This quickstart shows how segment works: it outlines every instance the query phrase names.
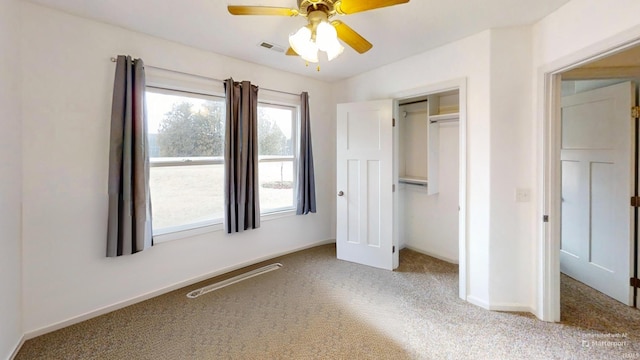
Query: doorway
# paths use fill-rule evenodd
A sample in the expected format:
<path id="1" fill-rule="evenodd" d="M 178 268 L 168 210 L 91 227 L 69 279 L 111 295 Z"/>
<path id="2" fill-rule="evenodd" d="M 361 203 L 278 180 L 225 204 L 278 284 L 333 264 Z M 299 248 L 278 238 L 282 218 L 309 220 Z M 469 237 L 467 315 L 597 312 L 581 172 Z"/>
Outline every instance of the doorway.
<path id="1" fill-rule="evenodd" d="M 457 212 L 457 217 L 451 212 L 446 212 L 449 220 L 457 221 L 457 232 L 453 239 L 449 238 L 445 247 L 446 249 L 434 247 L 427 241 L 413 241 L 407 237 L 407 228 L 402 235 L 400 226 L 394 227 L 394 243 L 398 246 L 406 246 L 411 249 L 439 258 L 445 261 L 458 264 L 459 285 L 458 292 L 459 298 L 467 301 L 469 283 L 467 250 L 468 246 L 467 229 L 467 84 L 466 77 L 394 94 L 394 117 L 398 122 L 405 117 L 399 104 L 411 105 L 412 102 L 427 100 L 427 103 L 415 103 L 419 113 L 422 106 L 427 112 L 428 126 L 427 137 L 427 186 L 407 184 L 413 177 L 407 176 L 407 167 L 401 168 L 400 130 L 394 131 L 394 152 L 397 156 L 394 166 L 394 183 L 401 185 L 401 175 L 405 175 L 404 192 L 405 199 L 417 194 L 423 197 L 430 197 L 432 202 L 438 202 L 441 198 L 450 205 L 453 197 L 457 198 L 457 209 L 449 209 Z M 402 196 L 396 196 L 394 202 L 395 214 L 394 223 L 400 225 L 407 219 L 400 220 L 400 216 L 406 216 L 406 210 L 411 208 L 408 203 L 402 204 L 405 214 L 400 212 Z M 457 152 L 446 144 L 439 144 L 440 140 L 453 140 L 457 140 Z M 447 189 L 449 185 L 440 183 L 440 179 L 458 179 L 453 189 Z M 441 161 L 449 160 L 453 162 L 451 156 L 457 156 L 457 171 L 450 167 L 456 163 L 440 164 Z M 457 244 L 457 257 L 446 255 L 455 252 Z M 440 157 L 440 151 L 445 151 L 444 157 Z M 457 192 L 457 197 L 450 191 Z M 431 206 L 432 211 L 438 207 Z M 429 142 L 432 147 L 429 152 Z"/>
<path id="2" fill-rule="evenodd" d="M 450 263 L 458 264 L 458 242 L 459 136 L 459 92 L 457 89 L 406 99 L 398 100 L 398 115 L 396 119 L 398 180 L 397 192 L 398 202 L 398 241 L 400 249 L 405 248 L 431 256 Z"/>
<path id="3" fill-rule="evenodd" d="M 582 252 L 587 267 L 594 265 L 605 272 L 613 272 L 606 267 L 618 266 L 622 262 L 624 269 L 616 269 L 621 275 L 617 281 L 618 296 L 611 296 L 626 304 L 634 306 L 637 302 L 637 288 L 631 286 L 638 273 L 637 218 L 637 208 L 630 207 L 629 199 L 637 193 L 637 155 L 635 150 L 637 122 L 631 117 L 632 106 L 623 102 L 617 108 L 624 107 L 626 127 L 623 134 L 617 134 L 613 138 L 629 137 L 629 144 L 617 152 L 626 151 L 629 158 L 616 171 L 627 172 L 628 185 L 613 185 L 611 177 L 615 167 L 613 159 L 592 162 L 583 170 L 587 171 L 586 181 L 587 197 L 582 209 L 571 202 L 581 197 L 566 191 L 571 189 L 568 173 L 579 171 L 578 160 L 565 158 L 566 125 L 562 122 L 567 110 L 562 94 L 567 92 L 567 88 L 583 88 L 573 93 L 596 94 L 597 88 L 616 87 L 631 89 L 633 105 L 637 100 L 636 87 L 630 83 L 640 81 L 640 48 L 635 42 L 599 54 L 587 59 L 577 59 L 572 63 L 545 74 L 545 96 L 546 114 L 544 137 L 544 211 L 548 224 L 543 228 L 550 247 L 542 246 L 542 302 L 541 317 L 548 321 L 560 321 L 560 272 L 574 274 L 561 259 L 574 261 L 578 252 Z M 591 221 L 582 229 L 571 228 L 562 216 L 572 217 L 571 211 L 581 211 L 588 216 L 596 216 L 601 220 L 595 227 L 596 232 L 611 227 L 628 227 L 621 231 L 609 229 L 594 235 Z M 611 245 L 603 240 L 617 235 L 622 241 L 617 245 L 625 248 L 618 258 L 594 259 L 602 254 L 596 248 L 606 249 Z M 565 240 L 583 230 L 587 231 L 586 242 L 582 244 Z M 578 279 L 596 288 L 592 273 L 589 279 Z M 628 223 L 613 225 L 621 217 L 628 218 Z M 590 154 L 597 157 L 606 155 L 595 150 Z M 606 138 L 606 134 L 600 132 L 597 141 Z M 582 103 L 598 103 L 597 98 Z M 594 175 L 607 175 L 594 179 L 588 177 Z M 608 262 L 605 267 L 598 262 Z M 602 150 L 605 146 L 593 146 Z M 601 184 L 594 187 L 592 181 Z M 616 213 L 616 219 L 611 218 Z"/>
<path id="4" fill-rule="evenodd" d="M 580 80 L 572 82 L 563 81 L 560 126 L 561 130 L 560 143 L 561 213 L 560 264 L 561 272 L 627 305 L 632 305 L 632 293 L 629 286 L 631 264 L 633 221 L 629 199 L 633 194 L 635 151 L 634 137 L 635 131 L 630 112 L 636 101 L 636 86 L 634 82 L 625 80 L 613 81 L 614 85 L 608 85 L 611 81 Z"/>

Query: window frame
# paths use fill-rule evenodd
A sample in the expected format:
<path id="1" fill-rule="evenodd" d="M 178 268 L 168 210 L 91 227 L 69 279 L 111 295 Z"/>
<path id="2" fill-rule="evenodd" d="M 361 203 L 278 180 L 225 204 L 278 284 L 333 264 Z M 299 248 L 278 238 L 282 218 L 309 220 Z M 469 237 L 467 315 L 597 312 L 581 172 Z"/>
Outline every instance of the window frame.
<path id="1" fill-rule="evenodd" d="M 292 161 L 292 172 L 293 192 L 290 207 L 273 208 L 266 211 L 262 211 L 262 203 L 261 206 L 261 216 L 266 215 L 294 211 L 296 210 L 297 176 L 299 146 L 298 138 L 300 122 L 300 104 L 294 104 L 269 100 L 261 101 L 259 98 L 258 103 L 258 108 L 262 105 L 268 107 L 284 109 L 290 109 L 292 114 L 291 125 L 291 133 L 292 155 L 286 155 L 280 156 L 274 155 L 258 156 L 258 162 L 279 162 Z"/>
<path id="2" fill-rule="evenodd" d="M 159 157 L 153 158 L 149 157 L 149 167 L 172 167 L 202 165 L 224 165 L 224 156 L 219 157 Z M 145 97 L 147 92 L 151 92 L 159 94 L 187 97 L 190 95 L 195 98 L 208 100 L 225 101 L 225 95 L 214 92 L 195 91 L 191 89 L 175 86 L 152 84 L 147 84 L 145 88 Z M 211 227 L 218 227 L 221 229 L 225 218 L 216 218 L 211 220 L 199 221 L 175 226 L 171 226 L 158 229 L 152 229 L 153 238 L 156 243 L 169 240 L 163 240 L 163 236 Z M 153 202 L 152 204 L 152 223 L 153 221 Z"/>
<path id="3" fill-rule="evenodd" d="M 268 98 L 264 100 L 258 99 L 258 107 L 263 106 L 290 109 L 292 114 L 291 125 L 291 133 L 292 155 L 276 156 L 258 156 L 258 163 L 277 162 L 292 162 L 293 192 L 290 206 L 263 210 L 261 206 L 260 221 L 268 221 L 282 217 L 295 215 L 296 205 L 298 157 L 299 149 L 299 133 L 301 113 L 301 106 L 299 101 L 276 101 Z M 224 217 L 215 219 L 156 229 L 152 229 L 153 237 L 156 244 L 212 232 L 223 230 Z M 194 97 L 203 99 L 212 98 L 225 100 L 225 95 L 215 91 L 207 91 L 157 82 L 147 81 L 145 92 L 182 96 L 195 95 Z M 224 165 L 224 156 L 219 157 L 196 157 L 168 158 L 164 157 L 149 158 L 149 167 L 157 167 L 190 166 L 197 165 Z"/>

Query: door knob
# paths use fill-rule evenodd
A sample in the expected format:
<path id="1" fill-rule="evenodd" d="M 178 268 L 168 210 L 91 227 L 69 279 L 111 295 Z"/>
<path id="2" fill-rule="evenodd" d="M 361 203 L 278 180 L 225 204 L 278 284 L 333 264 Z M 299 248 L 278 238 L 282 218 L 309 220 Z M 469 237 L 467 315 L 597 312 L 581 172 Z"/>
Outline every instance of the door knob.
<path id="1" fill-rule="evenodd" d="M 343 191 L 339 191 L 338 194 L 338 196 L 343 196 L 344 194 L 344 192 Z"/>

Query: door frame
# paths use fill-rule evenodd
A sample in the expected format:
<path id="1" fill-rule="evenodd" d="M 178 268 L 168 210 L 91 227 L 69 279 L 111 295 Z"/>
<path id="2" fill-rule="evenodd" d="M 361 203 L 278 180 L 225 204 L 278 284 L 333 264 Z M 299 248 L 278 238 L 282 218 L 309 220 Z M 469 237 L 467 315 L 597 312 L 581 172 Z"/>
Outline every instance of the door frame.
<path id="1" fill-rule="evenodd" d="M 469 259 L 467 251 L 468 245 L 468 230 L 467 197 L 468 192 L 467 185 L 468 181 L 467 176 L 467 78 L 459 78 L 392 94 L 391 98 L 394 99 L 393 118 L 400 119 L 398 103 L 403 100 L 413 98 L 420 97 L 452 90 L 459 90 L 459 114 L 459 201 L 458 224 L 459 260 L 459 297 L 466 302 L 469 287 L 468 280 Z M 396 192 L 393 200 L 394 214 L 393 245 L 399 246 L 398 217 L 398 202 Z M 398 181 L 398 134 L 397 127 L 394 127 L 394 171 L 393 182 L 397 187 Z"/>
<path id="2" fill-rule="evenodd" d="M 542 191 L 542 196 L 538 200 L 536 216 L 538 235 L 537 251 L 538 255 L 537 286 L 537 317 L 545 321 L 560 322 L 560 243 L 561 233 L 560 224 L 561 200 L 560 148 L 561 90 L 562 73 L 581 66 L 591 61 L 598 60 L 633 47 L 640 45 L 640 33 L 631 34 L 625 33 L 600 42 L 594 45 L 538 68 L 537 75 L 538 101 L 537 142 L 537 154 L 538 186 Z"/>

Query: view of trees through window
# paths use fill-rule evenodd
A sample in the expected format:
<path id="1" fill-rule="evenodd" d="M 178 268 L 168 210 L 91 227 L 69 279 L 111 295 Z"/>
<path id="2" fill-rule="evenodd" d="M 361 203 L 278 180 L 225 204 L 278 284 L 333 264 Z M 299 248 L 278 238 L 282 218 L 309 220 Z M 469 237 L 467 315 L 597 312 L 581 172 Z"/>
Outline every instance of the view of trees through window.
<path id="1" fill-rule="evenodd" d="M 192 225 L 221 222 L 224 202 L 223 195 L 224 168 L 223 164 L 225 129 L 225 103 L 223 98 L 205 95 L 201 96 L 173 91 L 152 92 L 147 91 L 148 133 L 151 163 L 150 180 L 154 230 L 181 227 Z M 296 107 L 273 105 L 260 103 L 258 109 L 259 174 L 261 210 L 265 212 L 293 207 L 295 129 Z"/>
<path id="2" fill-rule="evenodd" d="M 224 151 L 224 110 L 221 103 L 210 101 L 205 102 L 194 110 L 191 102 L 184 101 L 175 103 L 170 111 L 165 114 L 159 126 L 157 139 L 159 156 L 164 157 L 221 156 Z"/>

